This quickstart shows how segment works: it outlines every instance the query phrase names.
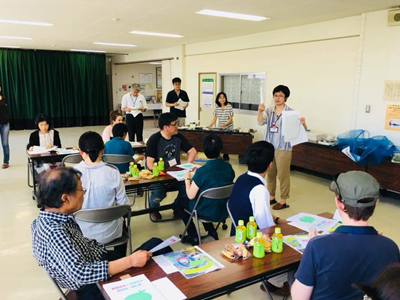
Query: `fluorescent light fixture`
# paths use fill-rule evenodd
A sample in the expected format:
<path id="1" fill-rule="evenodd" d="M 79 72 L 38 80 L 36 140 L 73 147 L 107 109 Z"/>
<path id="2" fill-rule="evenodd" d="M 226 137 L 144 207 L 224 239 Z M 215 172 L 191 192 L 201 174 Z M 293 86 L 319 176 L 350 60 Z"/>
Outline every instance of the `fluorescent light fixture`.
<path id="1" fill-rule="evenodd" d="M 25 37 L 11 36 L 0 36 L 0 39 L 10 39 L 25 40 L 31 40 L 33 39 L 29 37 Z"/>
<path id="2" fill-rule="evenodd" d="M 155 32 L 137 31 L 132 31 L 130 32 L 131 34 L 144 35 L 154 36 L 167 37 L 176 38 L 180 38 L 184 37 L 184 36 L 176 34 L 160 33 Z"/>
<path id="3" fill-rule="evenodd" d="M 160 65 L 163 63 L 159 62 L 150 62 L 148 64 L 156 65 Z"/>
<path id="4" fill-rule="evenodd" d="M 113 43 L 99 42 L 95 42 L 92 44 L 98 45 L 113 46 L 128 47 L 137 47 L 137 45 L 129 44 L 123 44 Z"/>
<path id="5" fill-rule="evenodd" d="M 47 27 L 55 26 L 55 24 L 43 22 L 26 21 L 10 20 L 4 19 L 0 19 L 0 23 L 7 23 L 12 24 L 25 25 L 42 26 L 49 26 Z"/>
<path id="6" fill-rule="evenodd" d="M 21 47 L 19 46 L 10 46 L 0 45 L 0 48 L 13 48 L 16 49 Z"/>
<path id="7" fill-rule="evenodd" d="M 268 19 L 270 19 L 262 16 L 258 16 L 243 14 L 228 12 L 213 10 L 205 9 L 197 12 L 195 13 L 199 14 L 213 16 L 220 17 L 238 19 L 252 21 L 263 21 Z"/>
<path id="8" fill-rule="evenodd" d="M 79 52 L 86 52 L 101 53 L 106 53 L 106 51 L 96 50 L 92 50 L 76 49 L 70 49 L 70 51 Z"/>

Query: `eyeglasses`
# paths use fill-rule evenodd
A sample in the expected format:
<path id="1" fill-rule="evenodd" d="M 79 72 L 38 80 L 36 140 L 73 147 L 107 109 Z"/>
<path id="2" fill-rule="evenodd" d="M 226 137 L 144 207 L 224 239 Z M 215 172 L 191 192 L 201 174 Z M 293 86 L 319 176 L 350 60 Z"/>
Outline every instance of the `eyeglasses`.
<path id="1" fill-rule="evenodd" d="M 86 194 L 87 190 L 88 189 L 78 189 L 76 190 L 83 191 L 83 195 Z"/>
<path id="2" fill-rule="evenodd" d="M 168 126 L 177 126 L 178 124 L 178 120 L 177 122 L 172 123 Z"/>

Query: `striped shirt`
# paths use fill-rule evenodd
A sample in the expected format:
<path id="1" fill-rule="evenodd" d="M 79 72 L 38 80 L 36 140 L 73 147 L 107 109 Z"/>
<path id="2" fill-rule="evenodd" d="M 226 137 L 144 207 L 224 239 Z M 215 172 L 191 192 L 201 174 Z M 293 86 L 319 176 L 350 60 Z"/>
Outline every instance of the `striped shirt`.
<path id="1" fill-rule="evenodd" d="M 64 288 L 72 290 L 77 290 L 86 285 L 95 283 L 108 278 L 108 261 L 103 259 L 106 252 L 103 246 L 95 241 L 84 237 L 79 227 L 75 221 L 72 215 L 48 212 L 41 210 L 37 219 L 33 221 L 31 226 L 32 238 L 33 255 L 39 266 L 43 267 L 46 272 Z"/>
<path id="2" fill-rule="evenodd" d="M 217 119 L 217 126 L 220 127 L 227 122 L 230 117 L 234 115 L 232 106 L 229 104 L 224 107 L 215 107 L 214 110 L 213 114 Z M 225 128 L 229 129 L 233 129 L 234 125 L 233 124 L 233 119 Z"/>
<path id="3" fill-rule="evenodd" d="M 282 119 L 281 115 L 278 116 L 274 111 L 275 106 L 269 106 L 263 113 L 263 122 L 259 123 L 259 125 L 267 125 L 265 131 L 264 136 L 264 140 L 272 144 L 276 150 L 291 151 L 291 146 L 290 142 L 285 142 L 282 133 Z M 271 124 L 275 124 L 278 129 L 277 133 L 270 132 L 270 128 L 274 125 Z M 293 111 L 293 109 L 285 105 L 284 111 Z"/>

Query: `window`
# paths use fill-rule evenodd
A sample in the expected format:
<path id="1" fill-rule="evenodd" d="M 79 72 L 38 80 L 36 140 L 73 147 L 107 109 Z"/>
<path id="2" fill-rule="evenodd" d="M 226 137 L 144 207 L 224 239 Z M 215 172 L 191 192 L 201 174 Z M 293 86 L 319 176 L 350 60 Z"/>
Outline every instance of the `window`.
<path id="1" fill-rule="evenodd" d="M 265 81 L 265 73 L 243 73 L 241 74 L 221 74 L 221 91 L 226 93 L 229 101 L 232 105 L 234 109 L 241 111 L 257 111 L 259 103 L 264 99 Z"/>

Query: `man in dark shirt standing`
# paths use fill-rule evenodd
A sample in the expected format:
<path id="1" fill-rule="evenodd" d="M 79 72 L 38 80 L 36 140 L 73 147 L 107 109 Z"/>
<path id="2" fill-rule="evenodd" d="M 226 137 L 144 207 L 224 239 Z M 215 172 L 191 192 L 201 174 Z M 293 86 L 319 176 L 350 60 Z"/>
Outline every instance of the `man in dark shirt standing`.
<path id="1" fill-rule="evenodd" d="M 188 154 L 186 162 L 193 163 L 194 160 L 197 153 L 196 149 L 189 143 L 185 137 L 178 132 L 178 119 L 173 113 L 163 113 L 159 118 L 159 125 L 160 131 L 152 135 L 147 142 L 146 153 L 146 165 L 149 170 L 153 169 L 154 163 L 158 163 L 160 158 L 163 158 L 165 168 L 171 167 L 180 164 L 180 151 L 182 150 Z M 159 207 L 161 202 L 166 196 L 168 189 L 164 187 L 152 191 L 150 197 L 150 208 Z M 185 187 L 184 185 L 179 185 L 178 190 L 179 192 L 177 198 L 182 197 L 187 197 Z M 157 221 L 162 218 L 161 213 L 157 212 L 150 215 L 153 221 Z M 174 217 L 179 217 L 175 212 L 174 213 Z"/>
<path id="2" fill-rule="evenodd" d="M 174 89 L 168 93 L 166 99 L 166 103 L 165 103 L 167 107 L 170 107 L 170 112 L 172 113 L 179 118 L 178 121 L 178 126 L 184 126 L 185 124 L 186 113 L 186 109 L 188 106 L 190 101 L 187 93 L 183 90 L 181 90 L 181 80 L 179 77 L 175 77 L 172 81 Z M 182 104 L 183 103 L 178 100 L 181 100 L 187 104 L 182 105 Z"/>

